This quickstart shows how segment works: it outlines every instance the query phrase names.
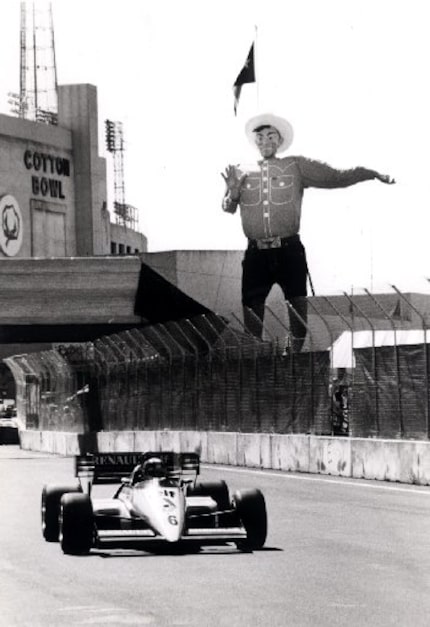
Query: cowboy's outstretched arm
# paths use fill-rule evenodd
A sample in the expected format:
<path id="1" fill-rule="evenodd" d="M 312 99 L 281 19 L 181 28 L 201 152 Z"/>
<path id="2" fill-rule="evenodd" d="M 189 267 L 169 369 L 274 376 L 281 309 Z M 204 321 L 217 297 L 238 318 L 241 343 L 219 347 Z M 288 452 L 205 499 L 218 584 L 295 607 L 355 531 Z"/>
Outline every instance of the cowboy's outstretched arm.
<path id="1" fill-rule="evenodd" d="M 340 187 L 346 187 L 361 182 L 376 179 L 386 184 L 394 184 L 395 180 L 388 175 L 383 175 L 376 171 L 362 167 L 358 167 L 346 170 L 338 170 L 324 163 L 304 158 L 305 157 L 297 157 L 297 163 L 303 178 L 303 183 L 305 187 L 335 188 Z"/>

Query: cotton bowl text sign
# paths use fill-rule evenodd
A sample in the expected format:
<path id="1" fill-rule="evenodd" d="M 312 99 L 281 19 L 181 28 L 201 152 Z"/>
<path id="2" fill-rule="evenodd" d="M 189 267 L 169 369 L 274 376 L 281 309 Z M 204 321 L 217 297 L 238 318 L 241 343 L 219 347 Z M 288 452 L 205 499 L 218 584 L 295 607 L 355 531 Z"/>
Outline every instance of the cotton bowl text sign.
<path id="1" fill-rule="evenodd" d="M 54 198 L 65 199 L 61 180 L 51 177 L 64 176 L 70 177 L 70 163 L 68 159 L 50 154 L 29 150 L 24 151 L 24 163 L 27 170 L 33 170 L 39 174 L 32 176 L 32 191 L 33 195 Z"/>

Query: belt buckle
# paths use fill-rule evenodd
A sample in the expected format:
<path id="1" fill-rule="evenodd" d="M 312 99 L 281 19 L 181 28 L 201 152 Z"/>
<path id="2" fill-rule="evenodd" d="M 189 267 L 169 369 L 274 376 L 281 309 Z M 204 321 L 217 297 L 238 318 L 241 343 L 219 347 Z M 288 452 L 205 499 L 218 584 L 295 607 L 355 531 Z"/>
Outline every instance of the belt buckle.
<path id="1" fill-rule="evenodd" d="M 260 239 L 256 240 L 257 242 L 257 248 L 261 250 L 262 249 L 267 249 L 280 248 L 282 244 L 281 243 L 281 237 L 277 236 L 275 236 L 277 237 Z"/>

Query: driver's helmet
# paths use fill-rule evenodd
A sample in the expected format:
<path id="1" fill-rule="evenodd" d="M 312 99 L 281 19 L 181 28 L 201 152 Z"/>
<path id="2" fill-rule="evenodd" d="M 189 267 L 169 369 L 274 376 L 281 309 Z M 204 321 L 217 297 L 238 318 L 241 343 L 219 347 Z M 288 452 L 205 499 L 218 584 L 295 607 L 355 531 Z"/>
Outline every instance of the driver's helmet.
<path id="1" fill-rule="evenodd" d="M 143 475 L 145 478 L 150 477 L 166 477 L 166 468 L 161 459 L 157 457 L 151 457 L 142 464 Z"/>

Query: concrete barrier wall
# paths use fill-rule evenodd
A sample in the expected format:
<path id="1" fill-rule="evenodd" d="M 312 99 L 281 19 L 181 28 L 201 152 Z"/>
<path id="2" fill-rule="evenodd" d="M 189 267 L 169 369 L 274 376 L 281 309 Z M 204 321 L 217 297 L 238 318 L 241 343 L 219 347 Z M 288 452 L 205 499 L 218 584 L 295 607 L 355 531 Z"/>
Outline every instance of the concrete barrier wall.
<path id="1" fill-rule="evenodd" d="M 34 450 L 70 456 L 95 449 L 104 452 L 159 450 L 192 451 L 198 452 L 203 463 L 219 464 L 320 474 L 366 479 L 373 479 L 423 485 L 430 485 L 430 442 L 347 438 L 305 435 L 193 431 L 139 431 L 101 432 L 97 434 L 82 434 L 46 431 L 20 431 L 21 448 L 29 450 Z"/>
<path id="2" fill-rule="evenodd" d="M 0 444 L 20 444 L 19 437 L 19 433 L 17 427 L 15 426 L 4 425 L 0 424 Z M 0 421 L 1 423 L 1 418 Z"/>

